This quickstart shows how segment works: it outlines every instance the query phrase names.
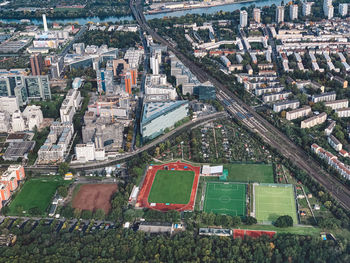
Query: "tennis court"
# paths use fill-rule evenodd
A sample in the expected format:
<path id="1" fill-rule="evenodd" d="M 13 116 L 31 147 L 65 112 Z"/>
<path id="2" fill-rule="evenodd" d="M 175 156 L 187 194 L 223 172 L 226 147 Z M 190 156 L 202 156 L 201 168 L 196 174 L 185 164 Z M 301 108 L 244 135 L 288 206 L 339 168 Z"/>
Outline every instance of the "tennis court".
<path id="1" fill-rule="evenodd" d="M 254 196 L 256 212 L 256 217 L 259 222 L 263 222 L 270 223 L 275 221 L 279 216 L 288 215 L 292 217 L 294 224 L 298 223 L 296 211 L 296 207 L 294 194 L 294 190 L 292 185 L 254 185 Z"/>
<path id="2" fill-rule="evenodd" d="M 212 212 L 216 214 L 224 214 L 232 216 L 246 216 L 246 184 L 231 183 L 227 182 L 223 183 L 215 182 L 207 182 L 203 210 L 208 213 Z"/>

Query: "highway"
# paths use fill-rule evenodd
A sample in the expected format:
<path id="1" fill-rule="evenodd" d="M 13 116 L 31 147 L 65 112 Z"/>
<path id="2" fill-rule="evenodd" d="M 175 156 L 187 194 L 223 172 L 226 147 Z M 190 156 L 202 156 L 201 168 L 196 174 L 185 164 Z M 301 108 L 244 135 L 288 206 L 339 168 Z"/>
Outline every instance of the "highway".
<path id="1" fill-rule="evenodd" d="M 203 82 L 209 80 L 217 89 L 217 98 L 231 115 L 238 119 L 250 129 L 256 133 L 268 144 L 279 151 L 285 158 L 289 159 L 297 166 L 308 173 L 311 177 L 322 185 L 345 209 L 350 210 L 350 190 L 342 184 L 334 177 L 328 173 L 311 157 L 302 149 L 296 145 L 280 131 L 261 116 L 252 108 L 246 104 L 241 100 L 232 92 L 219 81 L 204 70 L 199 67 L 192 61 L 179 51 L 176 48 L 173 43 L 167 41 L 156 33 L 147 23 L 142 11 L 143 7 L 140 0 L 130 0 L 130 7 L 134 16 L 142 30 L 146 31 L 156 41 L 167 46 L 169 50 L 173 52 L 184 65 L 187 66 L 198 79 Z"/>
<path id="2" fill-rule="evenodd" d="M 96 169 L 111 166 L 125 161 L 143 152 L 151 149 L 157 145 L 176 135 L 180 134 L 185 131 L 195 127 L 202 123 L 207 122 L 212 120 L 216 120 L 227 116 L 227 112 L 218 112 L 209 115 L 203 116 L 194 120 L 188 122 L 180 126 L 161 136 L 140 148 L 132 152 L 120 155 L 115 158 L 99 162 L 95 162 L 80 164 L 70 164 L 70 167 L 78 171 L 83 170 Z M 33 166 L 29 166 L 25 167 L 26 172 L 30 171 L 35 172 L 41 172 L 46 173 L 53 172 L 57 172 L 59 166 L 51 165 L 37 165 Z"/>

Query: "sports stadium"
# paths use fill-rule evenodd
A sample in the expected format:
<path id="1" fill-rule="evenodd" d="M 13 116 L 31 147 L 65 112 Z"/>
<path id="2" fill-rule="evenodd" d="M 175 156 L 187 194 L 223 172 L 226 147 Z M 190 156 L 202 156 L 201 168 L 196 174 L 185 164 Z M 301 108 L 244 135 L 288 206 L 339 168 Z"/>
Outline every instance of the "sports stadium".
<path id="1" fill-rule="evenodd" d="M 174 210 L 181 211 L 191 211 L 194 209 L 195 199 L 199 181 L 200 171 L 200 167 L 181 162 L 175 162 L 159 165 L 150 165 L 148 169 L 137 198 L 136 207 L 144 207 L 162 211 Z"/>

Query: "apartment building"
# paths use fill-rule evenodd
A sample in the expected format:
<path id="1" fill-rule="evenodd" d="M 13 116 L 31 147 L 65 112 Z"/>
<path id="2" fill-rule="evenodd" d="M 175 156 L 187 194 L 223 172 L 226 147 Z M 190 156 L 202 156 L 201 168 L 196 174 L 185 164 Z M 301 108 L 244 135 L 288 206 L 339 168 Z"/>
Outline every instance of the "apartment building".
<path id="1" fill-rule="evenodd" d="M 345 108 L 347 108 L 349 103 L 347 99 L 343 99 L 341 100 L 329 101 L 325 102 L 325 106 L 328 107 L 332 108 L 334 110 Z"/>
<path id="2" fill-rule="evenodd" d="M 302 121 L 301 124 L 301 128 L 310 128 L 315 126 L 321 124 L 326 121 L 327 117 L 327 115 L 324 111 L 323 113 L 319 114 Z"/>
<path id="3" fill-rule="evenodd" d="M 276 102 L 273 106 L 273 111 L 275 112 L 279 112 L 283 110 L 290 109 L 295 109 L 299 107 L 300 106 L 300 102 L 297 100 L 291 100 L 289 101 L 285 101 L 277 103 Z"/>
<path id="4" fill-rule="evenodd" d="M 310 106 L 305 106 L 305 107 L 298 109 L 293 110 L 286 113 L 286 119 L 288 120 L 292 120 L 303 117 L 310 115 L 312 113 L 311 108 Z"/>
<path id="5" fill-rule="evenodd" d="M 316 103 L 319 102 L 328 101 L 332 101 L 336 100 L 336 92 L 334 91 L 330 92 L 328 92 L 320 94 L 314 95 L 312 97 L 312 102 Z"/>

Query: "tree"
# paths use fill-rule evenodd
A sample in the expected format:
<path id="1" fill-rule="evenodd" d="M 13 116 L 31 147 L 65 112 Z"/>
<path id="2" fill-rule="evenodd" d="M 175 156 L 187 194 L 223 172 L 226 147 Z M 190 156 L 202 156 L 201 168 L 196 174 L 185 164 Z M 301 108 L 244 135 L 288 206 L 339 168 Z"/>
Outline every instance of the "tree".
<path id="1" fill-rule="evenodd" d="M 278 217 L 274 224 L 277 227 L 289 227 L 293 226 L 293 221 L 292 217 L 288 215 L 286 215 Z"/>
<path id="2" fill-rule="evenodd" d="M 63 176 L 68 172 L 70 168 L 68 163 L 64 162 L 60 164 L 58 169 L 58 173 L 62 176 Z"/>
<path id="3" fill-rule="evenodd" d="M 66 186 L 60 186 L 59 188 L 58 186 L 57 192 L 60 196 L 65 197 L 68 195 L 68 187 Z"/>
<path id="4" fill-rule="evenodd" d="M 41 210 L 37 207 L 33 207 L 31 208 L 30 208 L 28 212 L 29 212 L 30 215 L 36 216 L 41 214 Z"/>
<path id="5" fill-rule="evenodd" d="M 94 214 L 94 218 L 96 219 L 103 220 L 105 217 L 105 213 L 103 209 L 97 209 Z"/>
<path id="6" fill-rule="evenodd" d="M 257 219 L 251 216 L 247 216 L 245 224 L 246 223 L 248 225 L 252 225 L 257 223 Z"/>

